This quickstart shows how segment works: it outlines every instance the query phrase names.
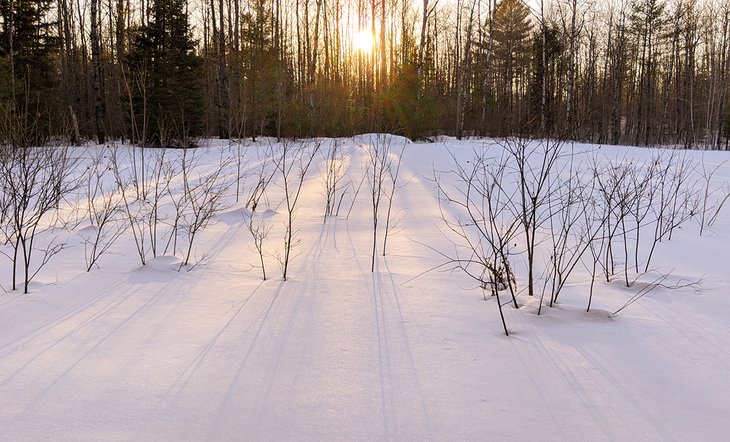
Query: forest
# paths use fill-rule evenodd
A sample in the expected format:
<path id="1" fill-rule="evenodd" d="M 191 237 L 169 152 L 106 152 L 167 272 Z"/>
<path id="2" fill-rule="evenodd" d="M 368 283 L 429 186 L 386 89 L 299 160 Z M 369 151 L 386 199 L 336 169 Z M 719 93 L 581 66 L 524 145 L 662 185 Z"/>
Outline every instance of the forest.
<path id="1" fill-rule="evenodd" d="M 439 135 L 500 137 L 514 135 L 565 139 L 605 144 L 659 145 L 726 150 L 730 133 L 729 88 L 730 0 L 717 0 L 369 0 L 0 0 L 0 142 L 16 146 L 40 144 L 55 140 L 70 142 L 120 140 L 151 146 L 192 146 L 199 137 L 229 138 L 343 136 L 382 131 L 424 140 Z"/>

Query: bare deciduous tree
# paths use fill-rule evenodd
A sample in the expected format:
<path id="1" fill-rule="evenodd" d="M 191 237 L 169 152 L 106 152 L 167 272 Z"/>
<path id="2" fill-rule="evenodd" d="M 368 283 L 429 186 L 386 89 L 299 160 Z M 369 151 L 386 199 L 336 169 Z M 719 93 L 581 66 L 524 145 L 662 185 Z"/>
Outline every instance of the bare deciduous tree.
<path id="1" fill-rule="evenodd" d="M 230 161 L 221 157 L 219 164 L 215 166 L 211 172 L 206 174 L 199 173 L 196 177 L 191 170 L 183 170 L 184 190 L 188 202 L 187 206 L 188 210 L 184 215 L 181 224 L 187 236 L 187 248 L 180 267 L 189 266 L 193 251 L 193 246 L 199 232 L 205 228 L 214 216 L 226 207 L 223 198 L 229 185 L 223 172 Z M 196 164 L 194 157 L 190 163 Z M 192 265 L 188 270 L 193 269 Z"/>
<path id="2" fill-rule="evenodd" d="M 262 271 L 262 277 L 264 281 L 267 279 L 266 272 L 265 262 L 264 258 L 265 254 L 264 249 L 264 242 L 268 236 L 272 228 L 271 222 L 264 218 L 260 218 L 254 221 L 254 214 L 252 213 L 244 214 L 246 227 L 254 242 L 254 247 L 258 255 L 261 269 Z"/>
<path id="3" fill-rule="evenodd" d="M 384 134 L 376 134 L 369 137 L 369 141 L 365 146 L 368 161 L 365 172 L 369 186 L 372 211 L 373 234 L 371 256 L 371 273 L 375 268 L 375 258 L 377 254 L 378 233 L 381 221 L 381 202 L 385 199 L 389 200 L 385 215 L 385 231 L 383 235 L 383 248 L 382 253 L 385 257 L 388 235 L 393 226 L 392 219 L 392 207 L 395 194 L 398 187 L 398 177 L 400 172 L 401 162 L 406 148 L 405 143 L 400 150 L 396 150 L 392 136 Z"/>
<path id="4" fill-rule="evenodd" d="M 488 158 L 484 151 L 477 151 L 473 159 L 468 162 L 469 166 L 463 166 L 454 156 L 455 169 L 446 173 L 436 172 L 434 180 L 438 191 L 442 219 L 447 229 L 446 235 L 453 235 L 454 251 L 450 252 L 436 251 L 447 260 L 439 266 L 460 270 L 477 282 L 483 291 L 489 291 L 496 300 L 505 334 L 509 335 L 502 307 L 511 302 L 517 309 L 515 278 L 512 268 L 510 246 L 520 229 L 520 219 L 513 214 L 510 200 L 518 197 L 517 191 L 503 187 L 510 159 L 506 154 L 499 158 Z M 504 303 L 500 300 L 500 291 L 509 290 L 511 300 Z M 450 188 L 442 178 L 445 173 L 456 180 L 454 186 Z M 447 207 L 454 207 L 458 212 L 453 219 L 443 211 Z"/>
<path id="5" fill-rule="evenodd" d="M 512 174 L 517 186 L 518 192 L 517 197 L 512 202 L 512 208 L 522 227 L 524 237 L 528 271 L 527 285 L 529 297 L 534 295 L 535 277 L 535 264 L 538 229 L 542 227 L 550 218 L 550 214 L 546 209 L 554 189 L 550 186 L 551 178 L 556 172 L 556 162 L 560 157 L 563 144 L 561 140 L 534 140 L 524 137 L 505 138 L 502 145 L 511 157 L 510 165 L 513 169 Z"/>
<path id="6" fill-rule="evenodd" d="M 93 159 L 87 173 L 87 181 L 86 194 L 91 231 L 87 234 L 82 232 L 85 250 L 86 266 L 87 273 L 94 267 L 99 259 L 116 241 L 127 229 L 128 225 L 123 218 L 121 197 L 117 193 L 118 188 L 114 181 L 109 182 L 110 166 L 107 162 L 107 153 L 105 148 L 101 148 Z"/>
<path id="7" fill-rule="evenodd" d="M 321 147 L 321 142 L 317 140 L 301 142 L 295 142 L 288 140 L 282 140 L 280 155 L 276 163 L 276 167 L 281 177 L 281 183 L 284 193 L 284 202 L 286 210 L 284 249 L 283 255 L 280 259 L 283 280 L 287 280 L 289 266 L 292 256 L 292 252 L 298 243 L 295 235 L 294 222 L 302 189 L 307 177 L 307 173 Z"/>
<path id="8" fill-rule="evenodd" d="M 352 181 L 344 182 L 349 174 L 349 164 L 347 157 L 351 154 L 350 150 L 345 148 L 342 143 L 333 139 L 325 153 L 325 170 L 323 175 L 323 179 L 325 202 L 324 220 L 332 216 L 338 216 L 343 199 L 352 186 Z"/>
<path id="9" fill-rule="evenodd" d="M 52 257 L 64 249 L 64 244 L 53 238 L 39 248 L 37 242 L 40 232 L 50 233 L 55 227 L 56 211 L 62 199 L 76 187 L 76 183 L 71 178 L 76 166 L 76 161 L 71 155 L 68 149 L 62 146 L 29 147 L 15 146 L 3 146 L 0 176 L 6 214 L 5 235 L 12 248 L 11 254 L 5 254 L 12 260 L 12 289 L 16 290 L 19 267 L 23 272 L 22 280 L 24 293 L 28 293 L 30 282 Z M 34 261 L 35 251 L 41 252 L 42 256 L 39 262 Z"/>

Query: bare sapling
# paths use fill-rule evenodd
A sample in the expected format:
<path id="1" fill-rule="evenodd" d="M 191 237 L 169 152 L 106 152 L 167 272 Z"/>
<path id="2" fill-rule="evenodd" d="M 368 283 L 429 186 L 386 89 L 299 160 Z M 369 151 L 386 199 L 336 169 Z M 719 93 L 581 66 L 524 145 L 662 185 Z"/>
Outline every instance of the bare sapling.
<path id="1" fill-rule="evenodd" d="M 550 273 L 551 292 L 550 307 L 556 303 L 561 292 L 569 277 L 581 261 L 583 257 L 601 232 L 605 218 L 601 216 L 601 211 L 595 205 L 597 191 L 595 181 L 591 175 L 586 176 L 582 173 L 583 167 L 573 168 L 571 159 L 570 171 L 566 180 L 562 180 L 555 186 L 556 190 L 549 203 L 551 216 L 549 224 L 551 232 L 550 239 L 551 248 L 550 261 L 551 268 Z M 540 314 L 543 303 L 541 298 L 538 314 Z"/>
<path id="2" fill-rule="evenodd" d="M 24 293 L 29 293 L 29 284 L 38 273 L 65 245 L 54 237 L 40 247 L 37 242 L 39 234 L 43 232 L 50 233 L 57 219 L 56 212 L 62 199 L 76 188 L 75 182 L 71 177 L 76 167 L 76 160 L 72 158 L 67 148 L 59 146 L 29 147 L 19 146 L 6 146 L 0 166 L 0 184 L 4 195 L 6 216 L 5 235 L 12 248 L 11 254 L 5 254 L 12 262 L 12 289 L 16 291 L 18 284 L 18 271 L 22 268 L 22 280 Z M 34 260 L 36 251 L 42 253 L 40 260 Z"/>
<path id="3" fill-rule="evenodd" d="M 246 207 L 253 212 L 256 212 L 262 198 L 265 198 L 267 188 L 278 171 L 278 167 L 277 162 L 282 158 L 279 156 L 275 156 L 273 147 L 270 143 L 265 149 L 257 149 L 257 156 L 259 167 L 255 175 L 256 181 L 252 187 L 246 203 Z"/>
<path id="4" fill-rule="evenodd" d="M 371 272 L 374 272 L 377 249 L 380 208 L 381 201 L 386 194 L 387 179 L 391 164 L 390 150 L 391 144 L 391 138 L 383 134 L 377 134 L 369 138 L 369 142 L 365 147 L 368 158 L 368 162 L 365 175 L 369 184 L 370 196 L 372 211 L 372 224 L 373 228 L 372 235 L 371 266 Z"/>
<path id="5" fill-rule="evenodd" d="M 169 165 L 170 161 L 167 148 L 153 149 L 154 159 L 149 165 L 149 169 L 145 175 L 152 181 L 146 185 L 144 194 L 145 198 L 143 202 L 143 212 L 146 216 L 146 220 L 147 228 L 149 232 L 150 248 L 153 257 L 157 257 L 160 247 L 159 245 L 161 238 L 160 228 L 164 221 L 164 214 L 162 210 L 163 200 L 167 196 L 171 181 L 173 177 L 172 170 Z"/>
<path id="6" fill-rule="evenodd" d="M 633 259 L 635 272 L 639 274 L 640 258 L 641 234 L 644 227 L 650 223 L 649 215 L 654 204 L 654 200 L 658 190 L 654 186 L 654 178 L 657 162 L 653 161 L 648 164 L 644 164 L 641 169 L 634 168 L 631 178 L 631 184 L 634 190 L 632 200 L 629 205 L 629 215 L 632 219 L 635 239 L 634 242 L 634 254 Z M 625 273 L 628 274 L 628 265 L 625 265 Z"/>
<path id="7" fill-rule="evenodd" d="M 200 232 L 207 226 L 214 216 L 226 207 L 224 199 L 229 184 L 223 171 L 228 167 L 231 158 L 225 159 L 221 156 L 219 164 L 213 168 L 211 173 L 207 174 L 200 173 L 196 178 L 189 170 L 183 172 L 184 190 L 188 200 L 187 211 L 183 218 L 182 224 L 187 237 L 187 248 L 179 269 L 190 265 L 195 240 Z M 191 270 L 196 266 L 190 266 L 187 270 Z"/>
<path id="8" fill-rule="evenodd" d="M 118 151 L 115 149 L 111 151 L 111 165 L 119 195 L 121 198 L 123 212 L 127 221 L 129 230 L 131 230 L 138 258 L 143 266 L 147 264 L 148 244 L 148 231 L 146 221 L 148 219 L 138 198 L 142 193 L 140 186 L 140 181 L 136 179 L 137 173 L 134 166 L 130 167 L 124 167 Z M 132 149 L 132 155 L 135 155 Z"/>
<path id="9" fill-rule="evenodd" d="M 1 233 L 0 241 L 3 246 L 8 244 L 15 245 L 15 231 L 11 222 L 11 210 L 13 202 L 13 194 L 9 192 L 13 189 L 7 187 L 7 179 L 5 175 L 11 169 L 10 164 L 13 161 L 11 155 L 14 149 L 10 146 L 0 143 L 0 235 Z M 12 260 L 12 256 L 3 251 L 0 252 L 6 257 Z M 0 284 L 3 291 L 7 290 Z"/>
<path id="10" fill-rule="evenodd" d="M 627 287 L 632 284 L 629 277 L 630 257 L 632 256 L 629 249 L 629 235 L 634 233 L 637 238 L 639 235 L 639 227 L 634 231 L 634 224 L 630 223 L 632 213 L 634 213 L 633 208 L 641 206 L 643 199 L 642 194 L 643 186 L 637 182 L 638 171 L 634 164 L 632 163 L 626 165 L 619 165 L 615 168 L 611 168 L 610 171 L 619 173 L 622 178 L 614 180 L 618 185 L 614 194 L 615 200 L 613 205 L 614 211 L 615 227 L 620 230 L 623 258 L 623 268 L 624 280 Z"/>
<path id="11" fill-rule="evenodd" d="M 512 204 L 512 208 L 522 227 L 524 237 L 528 271 L 527 284 L 529 296 L 534 296 L 535 276 L 535 263 L 536 259 L 538 230 L 543 227 L 550 218 L 547 208 L 553 190 L 550 185 L 550 178 L 556 171 L 556 163 L 560 157 L 563 144 L 561 140 L 534 140 L 527 138 L 514 137 L 505 139 L 502 144 L 507 153 L 511 156 L 512 177 L 516 182 L 518 193 L 517 197 Z"/>
<path id="12" fill-rule="evenodd" d="M 246 155 L 248 151 L 248 146 L 244 140 L 240 139 L 231 139 L 229 142 L 229 148 L 234 150 L 235 165 L 236 169 L 235 184 L 235 201 L 239 202 L 240 197 L 244 189 L 244 184 L 248 175 L 247 170 L 243 168 L 246 163 Z"/>
<path id="13" fill-rule="evenodd" d="M 583 264 L 589 272 L 591 277 L 586 312 L 590 311 L 593 299 L 595 283 L 599 270 L 606 272 L 601 265 L 603 262 L 603 252 L 607 243 L 607 239 L 602 235 L 605 230 L 605 226 L 607 222 L 608 213 L 604 208 L 597 204 L 600 200 L 596 199 L 592 201 L 588 200 L 584 200 L 584 204 L 591 207 L 585 207 L 592 210 L 584 210 L 584 225 L 591 226 L 598 220 L 598 225 L 595 231 L 599 232 L 593 240 L 588 242 L 588 250 L 590 253 L 590 258 L 589 265 Z"/>
<path id="14" fill-rule="evenodd" d="M 342 202 L 349 189 L 352 185 L 352 182 L 345 182 L 345 178 L 349 176 L 349 162 L 346 160 L 350 153 L 338 140 L 332 140 L 327 150 L 322 150 L 325 156 L 325 170 L 322 179 L 324 190 L 325 201 L 324 222 L 329 217 L 338 216 Z"/>
<path id="15" fill-rule="evenodd" d="M 86 193 L 88 208 L 88 213 L 92 229 L 90 235 L 82 235 L 84 243 L 86 272 L 90 272 L 94 266 L 98 266 L 97 262 L 101 256 L 107 252 L 117 240 L 126 230 L 128 225 L 122 218 L 122 199 L 117 193 L 117 187 L 110 172 L 111 169 L 106 160 L 106 149 L 101 149 L 97 154 L 87 172 L 88 174 Z"/>
<path id="16" fill-rule="evenodd" d="M 625 218 L 629 211 L 630 205 L 626 202 L 631 192 L 631 168 L 621 163 L 616 164 L 610 161 L 603 165 L 599 164 L 598 160 L 594 158 L 591 170 L 598 189 L 598 197 L 597 202 L 602 210 L 604 221 L 601 235 L 603 243 L 601 249 L 602 253 L 601 264 L 606 282 L 609 282 L 611 277 L 616 274 L 616 261 L 614 251 L 614 242 L 622 225 L 625 226 Z"/>
<path id="17" fill-rule="evenodd" d="M 648 273 L 658 243 L 665 239 L 670 240 L 675 229 L 693 217 L 700 209 L 702 200 L 698 196 L 699 191 L 690 187 L 687 182 L 691 171 L 691 164 L 686 157 L 680 158 L 673 152 L 659 168 L 658 179 L 654 186 L 659 189 L 657 201 L 654 205 L 654 235 L 646 261 L 644 271 Z"/>
<path id="18" fill-rule="evenodd" d="M 175 160 L 166 163 L 166 168 L 164 173 L 168 176 L 167 195 L 167 199 L 172 208 L 171 213 L 166 221 L 169 226 L 169 230 L 163 254 L 166 255 L 169 253 L 173 255 L 177 255 L 177 244 L 183 218 L 187 212 L 190 200 L 188 194 L 185 190 L 185 180 L 180 177 L 190 169 L 188 158 L 194 150 L 182 149 L 179 157 Z M 180 180 L 183 182 L 176 185 L 172 183 Z"/>
<path id="19" fill-rule="evenodd" d="M 702 194 L 699 224 L 699 235 L 702 236 L 706 227 L 716 210 L 724 204 L 725 199 L 720 200 L 716 200 L 715 195 L 721 191 L 723 187 L 713 186 L 713 180 L 716 173 L 719 169 L 725 165 L 725 161 L 718 164 L 713 167 L 708 166 L 703 159 L 701 164 L 702 172 Z"/>
<path id="20" fill-rule="evenodd" d="M 284 243 L 284 253 L 280 259 L 283 281 L 287 280 L 288 273 L 293 251 L 298 243 L 295 233 L 294 224 L 302 189 L 307 178 L 307 174 L 321 146 L 320 140 L 296 142 L 282 139 L 279 159 L 275 163 L 281 178 L 281 185 L 284 192 L 284 201 L 286 212 Z"/>
<path id="21" fill-rule="evenodd" d="M 11 227 L 10 222 L 9 212 L 11 197 L 6 191 L 4 185 L 0 185 L 0 236 L 0 245 L 5 245 L 11 243 L 14 236 L 14 233 Z M 6 161 L 2 157 L 3 153 L 0 147 L 0 161 Z M 2 253 L 7 257 L 9 256 Z"/>
<path id="22" fill-rule="evenodd" d="M 254 242 L 254 247 L 259 259 L 263 281 L 267 280 L 265 262 L 265 258 L 264 243 L 272 228 L 271 224 L 267 219 L 261 218 L 254 220 L 254 214 L 252 213 L 244 214 L 246 227 Z"/>
<path id="23" fill-rule="evenodd" d="M 383 240 L 382 255 L 386 256 L 388 238 L 393 228 L 395 228 L 397 224 L 393 218 L 393 204 L 396 190 L 399 188 L 398 180 L 401 168 L 402 161 L 406 148 L 406 144 L 404 144 L 398 152 L 394 152 L 390 155 L 395 157 L 392 161 L 391 159 L 388 169 L 388 187 L 386 195 L 388 202 L 385 220 L 385 227 L 383 235 Z"/>
<path id="24" fill-rule="evenodd" d="M 510 159 L 507 155 L 500 158 L 487 158 L 482 150 L 465 166 L 454 157 L 455 169 L 447 172 L 434 172 L 434 181 L 438 192 L 440 216 L 446 228 L 444 234 L 452 243 L 454 247 L 452 252 L 436 251 L 447 260 L 436 268 L 446 267 L 450 270 L 459 270 L 478 283 L 485 294 L 489 292 L 496 300 L 505 334 L 509 335 L 502 307 L 510 302 L 517 309 L 515 278 L 512 268 L 510 245 L 521 229 L 521 222 L 512 212 L 511 200 L 518 197 L 517 189 L 508 190 L 501 184 L 506 181 Z M 500 292 L 508 290 L 511 299 L 503 303 L 500 297 Z M 447 180 L 441 179 L 442 175 L 451 175 L 455 184 L 447 185 Z M 449 216 L 445 211 L 445 207 L 457 211 L 457 215 Z"/>
<path id="25" fill-rule="evenodd" d="M 714 206 L 707 221 L 707 226 L 712 227 L 718 219 L 719 215 L 728 199 L 730 199 L 730 186 L 727 182 L 722 185 L 721 194 L 722 196 Z"/>

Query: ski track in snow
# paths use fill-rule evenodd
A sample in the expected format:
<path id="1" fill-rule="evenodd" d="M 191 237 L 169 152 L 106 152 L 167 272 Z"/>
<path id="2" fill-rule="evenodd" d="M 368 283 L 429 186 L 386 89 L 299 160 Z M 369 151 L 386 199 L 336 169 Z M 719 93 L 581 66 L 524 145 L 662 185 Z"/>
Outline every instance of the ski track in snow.
<path id="1" fill-rule="evenodd" d="M 207 258 L 191 271 L 176 272 L 178 260 L 160 256 L 144 267 L 136 267 L 133 243 L 123 243 L 91 273 L 82 272 L 83 252 L 78 246 L 63 253 L 66 261 L 48 266 L 61 277 L 56 285 L 33 284 L 31 295 L 0 294 L 0 440 L 576 440 L 723 440 L 730 401 L 730 352 L 728 283 L 716 258 L 695 252 L 711 268 L 699 291 L 659 289 L 648 294 L 614 318 L 607 317 L 635 292 L 619 288 L 618 283 L 598 285 L 592 313 L 585 313 L 586 281 L 566 285 L 560 304 L 536 316 L 537 300 L 520 295 L 520 309 L 504 306 L 511 337 L 503 337 L 494 298 L 485 300 L 461 274 L 435 271 L 416 276 L 442 262 L 421 243 L 444 247 L 431 175 L 435 164 L 447 169 L 450 159 L 441 146 L 414 144 L 407 149 L 401 174 L 406 185 L 396 193 L 394 209 L 403 218 L 389 238 L 387 257 L 377 256 L 375 272 L 370 273 L 371 215 L 365 182 L 351 216 L 322 220 L 321 178 L 316 175 L 305 183 L 300 210 L 294 224 L 296 239 L 289 280 L 281 281 L 276 260 L 267 255 L 267 281 L 262 281 L 250 234 L 232 212 L 213 222 L 196 241 L 195 259 Z M 264 244 L 268 251 L 280 250 L 283 212 L 271 217 L 274 228 Z M 710 237 L 680 239 L 684 245 L 705 242 L 708 251 L 728 232 L 720 222 Z M 458 158 L 468 158 L 474 141 L 449 144 Z M 351 173 L 358 174 L 368 158 L 357 148 L 351 159 Z M 219 151 L 211 150 L 200 164 L 215 167 Z M 631 157 L 649 158 L 649 150 L 631 149 Z M 281 189 L 272 185 L 268 198 L 275 202 Z M 620 148 L 605 148 L 606 155 L 621 154 Z M 730 177 L 729 167 L 717 176 Z M 364 136 L 351 144 L 368 143 Z"/>

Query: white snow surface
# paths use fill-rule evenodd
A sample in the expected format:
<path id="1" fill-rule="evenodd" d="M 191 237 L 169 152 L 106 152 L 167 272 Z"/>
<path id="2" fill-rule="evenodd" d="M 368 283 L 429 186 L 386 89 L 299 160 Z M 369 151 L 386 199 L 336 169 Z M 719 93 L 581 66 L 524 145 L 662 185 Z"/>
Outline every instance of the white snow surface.
<path id="1" fill-rule="evenodd" d="M 415 143 L 392 136 L 391 146 L 407 146 L 392 209 L 398 226 L 389 234 L 387 256 L 377 256 L 375 272 L 371 272 L 372 208 L 365 180 L 347 216 L 353 190 L 346 195 L 339 216 L 324 220 L 324 155 L 317 155 L 304 185 L 294 223 L 297 241 L 287 280 L 283 282 L 275 254 L 282 251 L 286 213 L 280 176 L 275 176 L 253 218 L 269 220 L 272 230 L 264 242 L 268 280 L 263 281 L 251 235 L 246 229 L 245 197 L 236 204 L 233 180 L 225 196 L 226 206 L 196 238 L 192 270 L 180 269 L 181 255 L 151 257 L 142 267 L 130 231 L 120 237 L 89 273 L 85 267 L 83 237 L 95 232 L 87 221 L 40 234 L 62 238 L 68 246 L 37 274 L 28 294 L 10 290 L 10 260 L 0 261 L 0 414 L 0 440 L 122 440 L 139 441 L 258 440 L 337 441 L 402 440 L 562 440 L 726 440 L 730 407 L 730 281 L 729 271 L 730 208 L 700 236 L 697 220 L 687 221 L 670 240 L 659 243 L 653 267 L 679 280 L 699 282 L 685 288 L 652 290 L 617 315 L 609 316 L 640 290 L 640 283 L 626 289 L 619 274 L 609 283 L 597 280 L 591 312 L 585 313 L 590 276 L 582 265 L 570 278 L 558 304 L 537 314 L 538 300 L 524 292 L 524 254 L 516 255 L 519 310 L 507 305 L 504 310 L 511 336 L 504 335 L 494 297 L 485 299 L 477 285 L 461 272 L 431 270 L 445 260 L 436 250 L 450 251 L 433 182 L 434 169 L 453 170 L 453 156 L 466 164 L 478 149 L 501 150 L 497 141 L 444 139 L 435 143 Z M 245 149 L 244 165 L 254 170 L 267 160 L 259 154 L 275 141 L 266 139 L 234 146 L 215 140 L 196 150 L 201 175 L 218 169 L 221 157 Z M 578 154 L 623 161 L 648 161 L 657 150 L 614 146 L 566 145 Z M 320 140 L 324 146 L 335 141 L 351 151 L 346 159 L 355 188 L 369 159 L 363 149 L 373 136 L 361 136 L 350 139 Z M 730 179 L 726 152 L 686 152 L 686 159 L 720 166 L 714 178 L 716 188 Z M 73 152 L 85 162 L 104 148 L 88 145 Z M 84 190 L 64 205 L 84 207 Z M 252 171 L 244 181 L 242 196 L 257 180 Z"/>

